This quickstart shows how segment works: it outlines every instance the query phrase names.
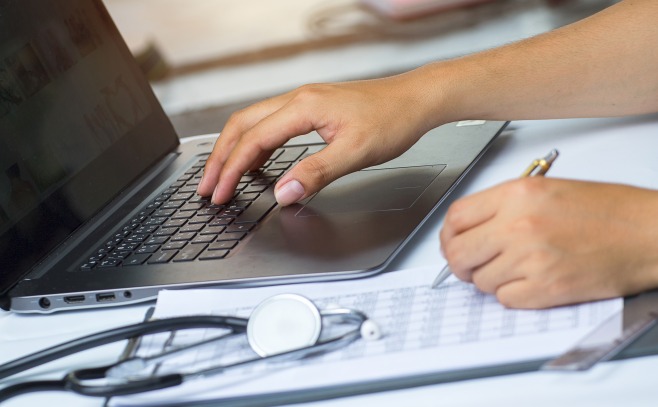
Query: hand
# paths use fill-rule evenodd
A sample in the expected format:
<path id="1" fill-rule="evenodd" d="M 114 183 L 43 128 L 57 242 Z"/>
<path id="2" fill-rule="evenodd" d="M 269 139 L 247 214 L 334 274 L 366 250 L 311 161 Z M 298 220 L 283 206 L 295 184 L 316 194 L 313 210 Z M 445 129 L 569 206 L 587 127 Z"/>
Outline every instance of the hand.
<path id="1" fill-rule="evenodd" d="M 462 280 L 472 282 L 482 291 L 495 294 L 503 305 L 516 308 L 541 308 L 632 294 L 658 286 L 658 192 L 627 186 L 563 180 L 540 177 L 531 177 L 508 182 L 457 201 L 449 208 L 440 237 L 442 249 L 455 275 Z"/>
<path id="2" fill-rule="evenodd" d="M 246 172 L 261 167 L 274 150 L 292 138 L 316 130 L 328 145 L 321 151 L 302 160 L 280 179 L 275 188 L 275 196 L 281 205 L 291 204 L 311 195 L 341 176 L 354 171 L 390 160 L 404 152 L 434 125 L 423 119 L 423 105 L 418 99 L 425 93 L 416 86 L 413 72 L 385 79 L 337 84 L 307 85 L 291 92 L 262 102 L 232 115 L 222 132 L 208 160 L 197 192 L 204 196 L 212 195 L 212 203 L 222 203 L 230 199 L 241 176 Z"/>

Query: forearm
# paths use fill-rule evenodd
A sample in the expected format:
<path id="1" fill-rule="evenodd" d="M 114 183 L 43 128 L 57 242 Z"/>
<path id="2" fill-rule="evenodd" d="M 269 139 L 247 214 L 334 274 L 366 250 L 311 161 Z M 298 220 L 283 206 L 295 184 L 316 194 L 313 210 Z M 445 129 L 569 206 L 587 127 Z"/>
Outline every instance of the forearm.
<path id="1" fill-rule="evenodd" d="M 421 97 L 428 102 L 427 118 L 437 125 L 443 122 L 468 119 L 512 120 L 575 117 L 596 117 L 638 114 L 658 111 L 658 0 L 626 0 L 584 20 L 542 35 L 498 48 L 451 61 L 434 63 L 409 73 L 411 79 L 425 84 Z M 436 111 L 436 106 L 441 106 L 440 115 Z"/>

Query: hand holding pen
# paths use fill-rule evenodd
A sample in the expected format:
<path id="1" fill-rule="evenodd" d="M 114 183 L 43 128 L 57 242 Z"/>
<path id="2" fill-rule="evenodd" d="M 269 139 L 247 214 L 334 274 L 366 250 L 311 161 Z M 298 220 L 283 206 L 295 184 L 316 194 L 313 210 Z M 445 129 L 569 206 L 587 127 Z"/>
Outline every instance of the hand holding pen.
<path id="1" fill-rule="evenodd" d="M 534 160 L 522 173 L 521 178 L 532 176 L 542 176 L 546 174 L 557 157 L 558 157 L 559 153 L 556 149 L 552 149 L 545 157 Z M 452 273 L 449 264 L 446 264 L 434 280 L 431 286 L 432 289 L 436 288 L 448 278 Z"/>

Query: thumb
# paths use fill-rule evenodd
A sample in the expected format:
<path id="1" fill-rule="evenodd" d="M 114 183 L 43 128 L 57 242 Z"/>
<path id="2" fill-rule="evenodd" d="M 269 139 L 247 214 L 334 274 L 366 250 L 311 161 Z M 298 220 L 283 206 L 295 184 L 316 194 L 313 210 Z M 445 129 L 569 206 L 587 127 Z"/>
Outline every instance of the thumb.
<path id="1" fill-rule="evenodd" d="M 360 159 L 355 156 L 353 150 L 343 149 L 339 140 L 335 140 L 320 151 L 303 159 L 284 175 L 276 185 L 274 193 L 277 201 L 280 205 L 285 206 L 295 203 L 317 192 L 338 178 L 363 167 Z"/>

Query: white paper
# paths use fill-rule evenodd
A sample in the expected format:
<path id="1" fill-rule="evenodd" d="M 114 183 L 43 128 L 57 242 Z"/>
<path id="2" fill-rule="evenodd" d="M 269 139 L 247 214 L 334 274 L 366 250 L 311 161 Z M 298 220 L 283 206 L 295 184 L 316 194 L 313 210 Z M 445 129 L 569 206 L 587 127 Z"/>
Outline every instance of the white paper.
<path id="1" fill-rule="evenodd" d="M 174 291 L 163 291 L 159 296 L 154 317 L 160 318 L 197 314 L 224 314 L 246 316 L 255 305 L 271 295 L 287 292 L 301 294 L 313 300 L 320 309 L 333 304 L 361 310 L 380 325 L 384 335 L 379 341 L 370 342 L 359 340 L 344 348 L 316 358 L 249 368 L 188 382 L 176 388 L 127 397 L 112 399 L 111 405 L 156 405 L 164 402 L 235 397 L 265 393 L 290 391 L 444 371 L 488 366 L 556 356 L 569 348 L 596 326 L 623 308 L 623 299 L 618 299 L 538 311 L 505 309 L 492 296 L 483 294 L 471 286 L 452 277 L 435 290 L 429 288 L 440 266 L 397 271 L 366 279 L 327 283 L 318 283 L 247 289 L 213 289 Z M 196 367 L 206 367 L 221 361 L 225 362 L 255 356 L 242 336 L 173 359 L 160 367 L 160 372 L 174 371 L 193 362 Z M 164 343 L 174 346 L 216 335 L 217 331 L 195 330 L 176 334 L 173 338 L 164 334 L 150 337 L 142 343 L 139 354 L 149 354 L 162 349 Z"/>

